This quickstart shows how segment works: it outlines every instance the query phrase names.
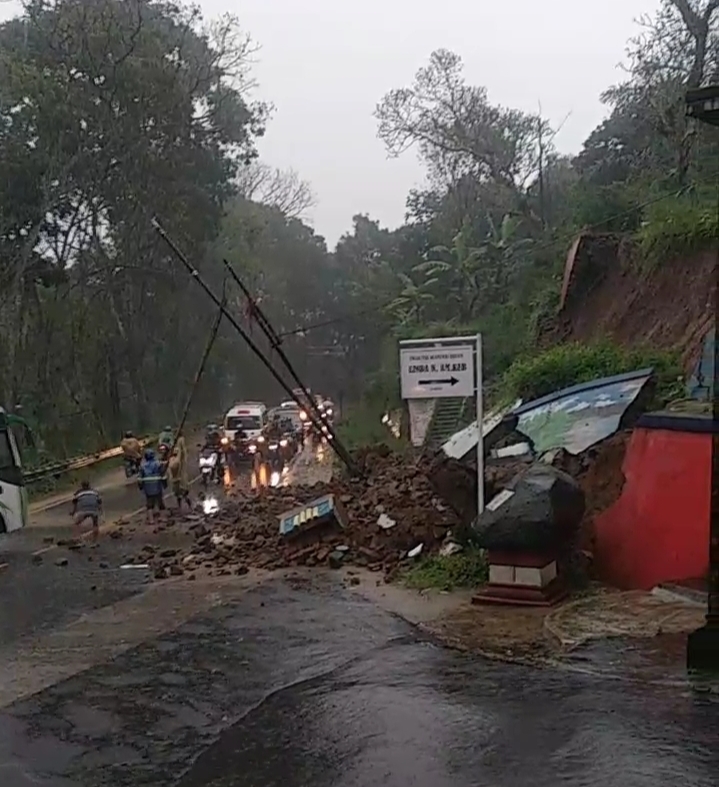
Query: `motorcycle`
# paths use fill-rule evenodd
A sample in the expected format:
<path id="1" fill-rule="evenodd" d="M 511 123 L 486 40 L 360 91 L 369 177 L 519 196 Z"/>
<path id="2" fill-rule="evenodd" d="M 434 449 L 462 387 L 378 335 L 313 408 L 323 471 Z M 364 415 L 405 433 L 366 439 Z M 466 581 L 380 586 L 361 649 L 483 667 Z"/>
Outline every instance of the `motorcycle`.
<path id="1" fill-rule="evenodd" d="M 281 472 L 284 466 L 284 460 L 282 450 L 281 441 L 272 442 L 268 443 L 265 455 L 266 457 L 266 462 L 271 472 Z"/>
<path id="2" fill-rule="evenodd" d="M 124 460 L 124 467 L 126 478 L 130 478 L 138 474 L 140 469 L 141 461 L 139 458 L 133 458 L 125 457 Z"/>
<path id="3" fill-rule="evenodd" d="M 218 451 L 214 450 L 205 450 L 200 454 L 199 463 L 202 487 L 207 487 L 210 482 L 220 483 L 222 479 L 221 472 L 221 463 Z"/>
<path id="4" fill-rule="evenodd" d="M 298 451 L 299 445 L 293 432 L 286 432 L 279 441 L 280 452 L 285 463 L 289 462 L 295 455 Z"/>

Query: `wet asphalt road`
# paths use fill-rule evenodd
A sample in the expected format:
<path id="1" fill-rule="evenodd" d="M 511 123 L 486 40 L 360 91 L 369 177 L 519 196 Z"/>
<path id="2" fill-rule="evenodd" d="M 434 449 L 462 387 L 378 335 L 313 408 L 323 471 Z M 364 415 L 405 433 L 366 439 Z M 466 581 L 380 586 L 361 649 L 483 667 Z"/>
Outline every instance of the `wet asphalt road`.
<path id="1" fill-rule="evenodd" d="M 314 587 L 278 580 L 249 591 L 239 604 L 221 607 L 167 635 L 6 708 L 0 715 L 0 783 L 5 787 L 40 785 L 63 787 L 174 785 L 181 787 L 466 787 L 540 787 L 563 784 L 585 787 L 714 786 L 719 768 L 719 705 L 715 695 L 694 691 L 672 664 L 657 675 L 622 669 L 624 645 L 614 644 L 612 653 L 587 654 L 583 661 L 611 667 L 605 676 L 567 669 L 540 669 L 496 664 L 444 649 L 418 635 L 415 629 L 327 580 Z"/>
<path id="2" fill-rule="evenodd" d="M 31 512 L 31 527 L 0 538 L 0 563 L 5 564 L 0 571 L 0 597 L 4 601 L 0 613 L 0 645 L 5 646 L 22 637 L 70 623 L 82 613 L 114 603 L 140 590 L 148 578 L 138 573 L 117 570 L 131 547 L 125 542 L 103 538 L 96 549 L 86 548 L 79 554 L 47 542 L 68 539 L 78 535 L 71 525 L 69 502 L 62 502 L 43 512 Z M 102 491 L 107 523 L 138 508 L 142 502 L 137 485 L 122 483 Z M 68 560 L 68 566 L 55 565 L 62 559 Z"/>

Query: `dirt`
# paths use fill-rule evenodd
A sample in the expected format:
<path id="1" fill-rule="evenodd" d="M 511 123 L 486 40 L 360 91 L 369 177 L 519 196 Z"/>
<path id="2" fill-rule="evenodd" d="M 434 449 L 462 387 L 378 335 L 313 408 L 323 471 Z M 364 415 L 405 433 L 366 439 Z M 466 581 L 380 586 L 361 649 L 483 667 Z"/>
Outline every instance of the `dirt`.
<path id="1" fill-rule="evenodd" d="M 712 301 L 716 252 L 709 250 L 659 265 L 651 271 L 642 271 L 637 259 L 637 252 L 628 241 L 609 235 L 585 234 L 579 241 L 574 256 L 570 252 L 565 273 L 562 303 L 556 319 L 544 327 L 541 343 L 546 346 L 560 341 L 574 341 L 585 342 L 609 337 L 626 347 L 647 345 L 657 349 L 674 349 L 680 352 L 685 367 L 688 371 L 699 355 L 703 338 L 713 323 L 713 306 Z"/>
<path id="2" fill-rule="evenodd" d="M 436 636 L 449 645 L 458 649 L 501 658 L 542 658 L 558 651 L 558 643 L 545 631 L 544 622 L 551 610 L 543 607 L 501 607 L 472 605 L 461 607 L 430 623 L 423 624 L 422 628 Z"/>
<path id="3" fill-rule="evenodd" d="M 596 517 L 611 506 L 619 499 L 626 480 L 622 468 L 627 447 L 631 434 L 631 430 L 624 430 L 613 435 L 577 456 L 563 452 L 558 455 L 553 464 L 574 477 L 579 483 L 585 495 L 585 512 L 580 527 L 580 547 L 589 552 L 593 552 L 595 533 L 594 525 Z"/>
<path id="4" fill-rule="evenodd" d="M 477 506 L 477 471 L 476 462 L 471 459 L 461 461 L 439 454 L 431 462 L 427 470 L 427 474 L 435 491 L 457 514 L 463 528 L 467 528 L 476 516 Z M 484 467 L 485 479 L 484 498 L 487 503 L 497 494 L 515 477 L 528 468 L 532 461 L 524 458 L 510 458 L 502 460 L 489 460 Z"/>
<path id="5" fill-rule="evenodd" d="M 161 551 L 149 543 L 133 558 L 135 562 L 150 563 L 156 579 L 207 572 L 213 575 L 244 574 L 249 568 L 274 569 L 301 566 L 328 566 L 333 568 L 346 565 L 365 567 L 389 579 L 393 577 L 410 550 L 421 545 L 423 555 L 436 551 L 458 521 L 456 514 L 438 498 L 426 474 L 428 469 L 409 457 L 393 453 L 384 445 L 365 450 L 357 459 L 367 474 L 363 481 L 340 477 L 308 486 L 297 485 L 264 489 L 258 494 L 235 491 L 216 514 L 205 516 L 199 513 L 181 515 L 177 519 L 192 536 L 192 544 L 173 551 Z M 337 516 L 321 520 L 310 520 L 288 535 L 281 535 L 279 529 L 281 515 L 327 494 L 333 494 Z M 393 522 L 390 528 L 380 526 L 380 516 Z"/>

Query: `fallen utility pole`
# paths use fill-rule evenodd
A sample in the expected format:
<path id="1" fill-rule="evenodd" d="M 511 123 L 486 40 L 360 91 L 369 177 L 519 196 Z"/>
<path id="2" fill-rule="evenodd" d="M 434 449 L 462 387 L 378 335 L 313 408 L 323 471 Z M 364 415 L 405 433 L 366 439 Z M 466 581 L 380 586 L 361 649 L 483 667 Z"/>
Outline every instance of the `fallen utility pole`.
<path id="1" fill-rule="evenodd" d="M 260 326 L 267 337 L 274 350 L 279 350 L 282 340 L 280 336 L 275 332 L 273 327 L 245 285 L 239 278 L 227 259 L 223 258 L 223 262 L 227 270 L 240 288 L 248 301 L 250 319 L 254 318 Z"/>
<path id="2" fill-rule="evenodd" d="M 206 363 L 217 336 L 223 315 L 223 309 L 226 303 L 225 287 L 223 283 L 223 295 L 220 308 L 212 326 L 208 340 L 190 390 L 178 428 L 177 428 L 170 453 L 172 455 L 181 435 L 186 422 L 194 395 L 205 368 Z"/>
<path id="3" fill-rule="evenodd" d="M 327 434 L 331 436 L 333 442 L 337 442 L 337 436 L 331 424 L 325 418 L 315 400 L 298 375 L 281 346 L 281 341 L 268 319 L 247 288 L 227 260 L 223 259 L 224 265 L 245 296 L 250 307 L 250 313 L 256 316 L 257 321 L 275 351 L 297 385 L 301 390 L 314 414 L 319 421 L 323 424 Z"/>
<path id="4" fill-rule="evenodd" d="M 186 268 L 191 275 L 218 307 L 223 315 L 241 336 L 252 351 L 272 375 L 291 399 L 300 407 L 305 406 L 268 360 L 263 353 L 222 302 L 200 276 L 199 272 L 193 266 L 168 235 L 157 219 L 153 217 L 152 225 L 174 254 Z M 335 440 L 329 440 L 330 445 L 338 457 L 353 475 L 360 475 L 349 454 L 343 446 Z M 325 422 L 316 419 L 311 411 L 308 415 L 312 424 L 321 433 Z"/>

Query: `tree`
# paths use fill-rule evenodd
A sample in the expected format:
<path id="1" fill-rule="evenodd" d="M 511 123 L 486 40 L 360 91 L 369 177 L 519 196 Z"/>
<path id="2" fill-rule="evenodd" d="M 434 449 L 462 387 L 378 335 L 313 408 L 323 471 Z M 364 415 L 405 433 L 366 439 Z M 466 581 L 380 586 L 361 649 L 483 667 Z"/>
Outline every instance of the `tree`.
<path id="1" fill-rule="evenodd" d="M 316 199 L 308 182 L 302 180 L 294 170 L 273 169 L 263 162 L 255 161 L 240 169 L 236 180 L 238 193 L 245 199 L 257 202 L 279 210 L 290 218 L 302 219 L 310 208 L 316 204 Z"/>
<path id="2" fill-rule="evenodd" d="M 719 39 L 717 35 L 717 15 L 719 0 L 664 0 L 654 17 L 642 17 L 642 33 L 629 42 L 629 80 L 606 91 L 602 98 L 614 108 L 610 120 L 590 137 L 586 159 L 596 158 L 604 149 L 621 169 L 631 166 L 634 171 L 647 164 L 661 168 L 669 155 L 672 159 L 673 174 L 678 185 L 685 185 L 697 132 L 684 116 L 684 96 L 687 89 L 701 86 L 706 80 L 719 78 Z"/>
<path id="3" fill-rule="evenodd" d="M 490 105 L 485 88 L 467 85 L 463 76 L 463 65 L 460 57 L 446 50 L 437 50 L 431 54 L 429 65 L 419 70 L 411 87 L 391 90 L 378 105 L 375 114 L 379 122 L 378 134 L 385 144 L 390 155 L 396 156 L 417 144 L 421 156 L 428 166 L 430 175 L 436 182 L 446 185 L 467 176 L 481 182 L 490 181 L 513 192 L 523 187 L 537 173 L 537 146 L 539 122 L 537 117 L 519 111 Z"/>
<path id="4" fill-rule="evenodd" d="M 116 435 L 121 423 L 144 429 L 183 400 L 211 315 L 153 232 L 149 219 L 155 213 L 191 256 L 202 258 L 217 229 L 239 165 L 255 158 L 254 140 L 263 130 L 265 107 L 244 100 L 250 43 L 230 16 L 207 26 L 196 9 L 145 0 L 33 0 L 23 14 L 0 27 L 0 162 L 8 176 L 0 187 L 0 276 L 4 282 L 1 307 L 0 362 L 3 401 L 10 406 L 22 400 L 41 423 L 60 424 L 62 411 L 81 413 L 79 423 L 55 430 L 76 440 L 104 432 Z"/>

